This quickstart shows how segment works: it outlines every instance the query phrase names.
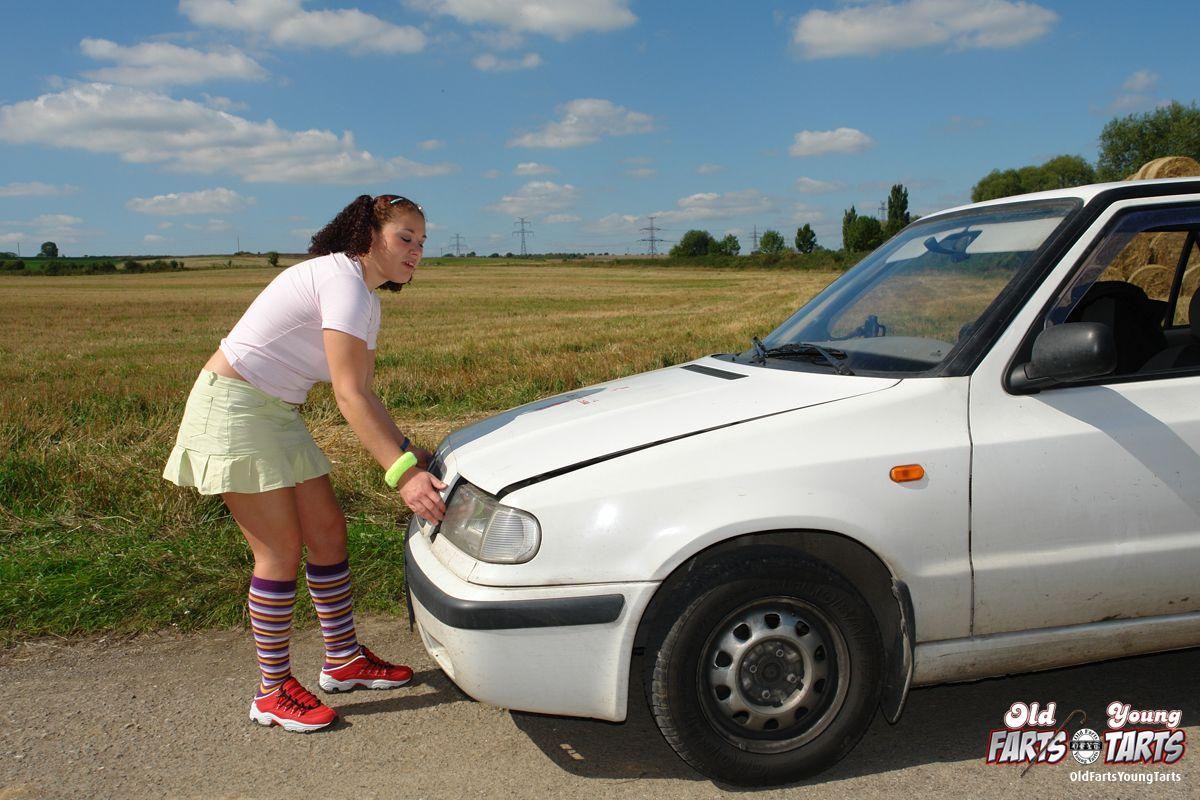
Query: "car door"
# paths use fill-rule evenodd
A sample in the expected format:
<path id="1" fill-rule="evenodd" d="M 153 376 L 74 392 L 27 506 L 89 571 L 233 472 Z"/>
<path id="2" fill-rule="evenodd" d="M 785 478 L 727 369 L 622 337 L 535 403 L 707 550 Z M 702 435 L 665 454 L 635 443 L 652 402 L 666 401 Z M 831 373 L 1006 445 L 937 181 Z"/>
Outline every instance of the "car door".
<path id="1" fill-rule="evenodd" d="M 977 635 L 1200 611 L 1200 366 L 1188 366 L 1189 358 L 1157 358 L 1168 367 L 1155 366 L 1155 355 L 1200 344 L 1200 320 L 1196 320 L 1195 338 L 1188 312 L 1200 275 L 1196 240 L 1200 225 L 1200 203 L 1125 204 L 1096 222 L 1097 242 L 1084 253 L 1082 242 L 1034 298 L 972 377 L 969 419 L 972 439 L 971 558 L 974 578 L 973 633 Z M 1101 321 L 1114 331 L 1119 359 L 1117 372 L 1101 379 L 1016 395 L 1005 388 L 1005 376 L 1040 329 L 1077 320 Z"/>

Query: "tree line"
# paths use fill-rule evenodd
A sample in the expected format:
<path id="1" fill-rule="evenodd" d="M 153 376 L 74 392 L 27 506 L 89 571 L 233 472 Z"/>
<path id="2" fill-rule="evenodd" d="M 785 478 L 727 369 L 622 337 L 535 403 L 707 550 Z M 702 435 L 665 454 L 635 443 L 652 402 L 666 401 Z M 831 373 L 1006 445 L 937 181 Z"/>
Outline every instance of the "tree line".
<path id="1" fill-rule="evenodd" d="M 1078 155 L 1058 155 L 1041 164 L 990 172 L 972 187 L 971 199 L 976 202 L 1019 194 L 1084 185 L 1097 182 L 1122 180 L 1135 172 L 1146 162 L 1166 156 L 1186 156 L 1200 161 L 1200 110 L 1195 103 L 1187 105 L 1175 101 L 1149 112 L 1115 118 L 1106 124 L 1100 134 L 1098 159 L 1094 166 Z"/>

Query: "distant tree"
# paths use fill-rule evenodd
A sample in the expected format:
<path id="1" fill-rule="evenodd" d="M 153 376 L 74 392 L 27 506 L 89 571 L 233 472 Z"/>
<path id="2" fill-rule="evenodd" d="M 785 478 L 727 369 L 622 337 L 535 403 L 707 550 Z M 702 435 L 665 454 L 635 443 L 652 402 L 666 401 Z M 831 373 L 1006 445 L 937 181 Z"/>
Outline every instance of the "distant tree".
<path id="1" fill-rule="evenodd" d="M 493 253 L 489 255 L 489 258 L 500 258 L 500 254 L 497 252 L 493 252 Z"/>
<path id="2" fill-rule="evenodd" d="M 1111 120 L 1101 132 L 1097 171 L 1101 180 L 1119 180 L 1135 172 L 1147 161 L 1166 156 L 1187 156 L 1200 161 L 1200 110 L 1195 103 L 1186 106 L 1176 101 L 1142 115 L 1132 115 Z"/>
<path id="3" fill-rule="evenodd" d="M 760 243 L 759 252 L 766 254 L 776 254 L 783 253 L 786 249 L 786 243 L 783 236 L 777 231 L 769 229 L 763 232 L 760 238 Z"/>
<path id="4" fill-rule="evenodd" d="M 797 229 L 795 239 L 795 247 L 798 252 L 806 254 L 814 252 L 817 247 L 817 241 L 815 232 L 809 223 L 806 223 Z"/>
<path id="5" fill-rule="evenodd" d="M 856 209 L 853 204 L 850 208 L 844 211 L 842 225 L 842 230 L 843 248 L 848 250 L 852 249 L 848 243 L 849 238 L 851 234 L 851 229 L 854 225 L 858 217 Z"/>
<path id="6" fill-rule="evenodd" d="M 693 229 L 686 232 L 675 246 L 670 249 L 669 253 L 670 257 L 697 257 L 707 255 L 716 249 L 717 242 L 708 231 Z"/>
<path id="7" fill-rule="evenodd" d="M 736 236 L 732 233 L 727 235 L 719 241 L 715 242 L 713 250 L 711 252 L 718 255 L 735 256 L 740 253 L 740 242 Z"/>
<path id="8" fill-rule="evenodd" d="M 472 258 L 477 257 L 477 256 L 476 252 L 472 250 L 467 253 L 466 252 L 466 257 L 468 257 Z"/>
<path id="9" fill-rule="evenodd" d="M 873 250 L 881 244 L 885 238 L 882 223 L 874 217 L 861 215 L 856 215 L 844 233 L 844 248 L 849 251 L 862 252 Z"/>
<path id="10" fill-rule="evenodd" d="M 506 258 L 513 258 L 514 254 L 510 251 L 511 252 L 506 252 L 505 257 Z"/>
<path id="11" fill-rule="evenodd" d="M 266 254 L 266 256 L 268 263 L 271 267 L 277 267 L 279 262 L 279 252 L 271 251 Z"/>
<path id="12" fill-rule="evenodd" d="M 39 255 L 42 258 L 51 259 L 58 258 L 59 254 L 59 250 L 57 244 L 51 240 L 46 242 L 42 243 Z"/>
<path id="13" fill-rule="evenodd" d="M 1061 155 L 1050 159 L 1041 166 L 1037 191 L 1078 186 L 1096 182 L 1097 178 L 1096 170 L 1082 157 L 1074 155 Z"/>
<path id="14" fill-rule="evenodd" d="M 889 238 L 902 229 L 911 222 L 911 215 L 908 210 L 909 201 L 907 189 L 901 184 L 895 184 L 891 188 L 887 204 L 887 217 L 883 227 L 884 239 Z"/>
<path id="15" fill-rule="evenodd" d="M 1085 159 L 1074 155 L 1061 155 L 1050 159 L 1041 165 L 1030 165 L 1016 169 L 994 170 L 978 182 L 972 189 L 971 198 L 975 202 L 1033 192 L 1083 185 L 1097 181 L 1096 172 Z"/>

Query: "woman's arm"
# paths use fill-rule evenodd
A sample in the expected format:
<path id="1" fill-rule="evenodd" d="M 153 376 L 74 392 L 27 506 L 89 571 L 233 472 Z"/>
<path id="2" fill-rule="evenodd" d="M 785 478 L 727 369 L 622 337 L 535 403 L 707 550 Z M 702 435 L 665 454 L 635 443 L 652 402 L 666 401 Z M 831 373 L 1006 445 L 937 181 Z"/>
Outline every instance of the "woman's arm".
<path id="1" fill-rule="evenodd" d="M 383 469 L 390 467 L 402 454 L 401 444 L 404 438 L 385 408 L 371 388 L 373 373 L 373 360 L 364 340 L 340 331 L 325 328 L 323 335 L 326 354 L 330 369 L 332 387 L 340 411 L 366 449 Z M 405 473 L 399 486 L 401 497 L 412 510 L 426 520 L 441 521 L 446 508 L 437 490 L 446 488 L 444 483 L 423 469 L 414 466 Z"/>

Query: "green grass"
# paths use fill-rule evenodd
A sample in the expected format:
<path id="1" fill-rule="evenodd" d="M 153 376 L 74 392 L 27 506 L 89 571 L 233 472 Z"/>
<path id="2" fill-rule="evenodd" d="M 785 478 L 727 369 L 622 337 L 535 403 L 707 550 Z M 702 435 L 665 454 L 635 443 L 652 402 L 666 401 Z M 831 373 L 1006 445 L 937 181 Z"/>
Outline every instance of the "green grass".
<path id="1" fill-rule="evenodd" d="M 276 269 L 247 268 L 114 276 L 26 277 L 0 275 L 0 396 L 0 642 L 31 636 L 240 624 L 250 564 L 248 550 L 220 501 L 171 486 L 160 478 L 187 394 L 199 368 Z M 837 274 L 833 272 L 544 264 L 485 264 L 425 264 L 412 287 L 382 296 L 384 319 L 377 358 L 376 389 L 402 429 L 422 446 L 433 448 L 451 430 L 506 408 L 566 390 L 719 352 L 745 349 L 751 335 L 764 335 Z M 334 462 L 333 485 L 350 521 L 350 545 L 358 610 L 391 613 L 402 607 L 401 531 L 409 516 L 344 422 L 327 387 L 315 388 L 303 412 L 315 438 Z"/>

